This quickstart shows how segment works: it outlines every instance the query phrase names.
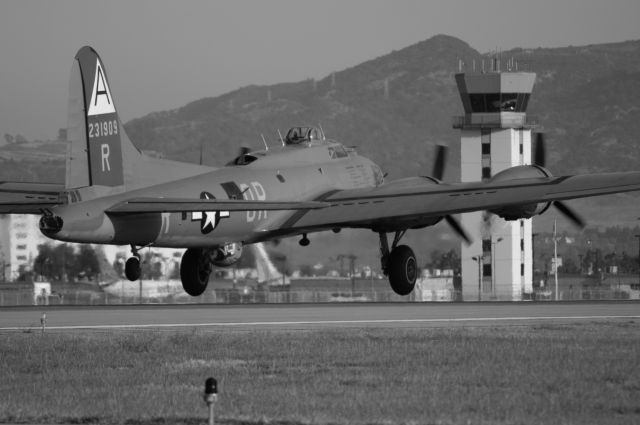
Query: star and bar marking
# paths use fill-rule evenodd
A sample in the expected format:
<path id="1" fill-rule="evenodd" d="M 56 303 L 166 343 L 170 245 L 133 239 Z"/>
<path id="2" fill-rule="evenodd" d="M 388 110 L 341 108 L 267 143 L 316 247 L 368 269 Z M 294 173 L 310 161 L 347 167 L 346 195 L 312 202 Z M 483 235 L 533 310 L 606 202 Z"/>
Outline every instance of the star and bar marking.
<path id="1" fill-rule="evenodd" d="M 216 227 L 222 218 L 227 218 L 231 215 L 229 211 L 197 211 L 192 213 L 192 221 L 200 221 L 201 225 L 201 231 L 203 234 L 207 234 L 213 231 Z M 204 191 L 200 194 L 200 199 L 216 199 L 211 193 Z"/>

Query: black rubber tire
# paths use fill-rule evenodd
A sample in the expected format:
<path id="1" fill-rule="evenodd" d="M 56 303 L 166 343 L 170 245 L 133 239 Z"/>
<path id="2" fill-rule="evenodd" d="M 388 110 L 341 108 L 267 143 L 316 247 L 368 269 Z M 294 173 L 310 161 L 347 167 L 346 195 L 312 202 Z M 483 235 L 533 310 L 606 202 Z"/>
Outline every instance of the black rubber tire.
<path id="1" fill-rule="evenodd" d="M 388 265 L 389 281 L 393 290 L 396 294 L 404 296 L 409 294 L 413 291 L 417 279 L 418 271 L 417 262 L 414 253 L 411 248 L 405 245 L 401 245 L 393 249 L 389 256 Z"/>
<path id="2" fill-rule="evenodd" d="M 125 267 L 125 271 L 124 269 L 125 277 L 130 281 L 136 281 L 140 279 L 141 273 L 140 259 L 134 256 L 126 260 Z"/>
<path id="3" fill-rule="evenodd" d="M 208 284 L 210 272 L 210 268 L 203 264 L 201 260 L 202 249 L 190 248 L 185 251 L 182 258 L 180 266 L 180 275 L 183 288 L 187 294 L 195 297 L 201 295 L 205 291 Z"/>

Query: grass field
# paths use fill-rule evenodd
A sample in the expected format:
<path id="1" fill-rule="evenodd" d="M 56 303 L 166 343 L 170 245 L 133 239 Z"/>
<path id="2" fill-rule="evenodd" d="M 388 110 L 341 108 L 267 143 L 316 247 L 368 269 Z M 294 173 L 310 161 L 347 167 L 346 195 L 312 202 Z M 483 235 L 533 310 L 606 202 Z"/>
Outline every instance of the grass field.
<path id="1" fill-rule="evenodd" d="M 640 424 L 640 322 L 626 322 L 567 325 L 437 329 L 348 329 L 301 331 L 93 332 L 72 334 L 0 333 L 0 422 L 147 423 L 205 423 L 207 414 L 201 395 L 205 378 L 212 375 L 219 380 L 220 396 L 216 409 L 219 423 L 307 423 L 332 424 L 353 423 L 532 424 L 549 423 L 602 424 L 607 423 Z"/>

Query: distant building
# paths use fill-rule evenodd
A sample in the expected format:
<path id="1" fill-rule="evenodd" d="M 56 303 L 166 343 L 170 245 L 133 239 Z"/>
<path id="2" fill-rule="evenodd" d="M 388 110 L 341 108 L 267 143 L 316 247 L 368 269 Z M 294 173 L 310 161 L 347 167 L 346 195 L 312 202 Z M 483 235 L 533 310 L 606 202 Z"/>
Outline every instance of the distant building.
<path id="1" fill-rule="evenodd" d="M 46 239 L 41 233 L 38 226 L 38 217 L 34 215 L 1 215 L 0 220 L 0 267 L 2 267 L 0 274 L 2 281 L 13 281 L 19 278 L 23 273 L 31 270 L 34 260 L 38 253 L 38 245 L 44 243 Z"/>

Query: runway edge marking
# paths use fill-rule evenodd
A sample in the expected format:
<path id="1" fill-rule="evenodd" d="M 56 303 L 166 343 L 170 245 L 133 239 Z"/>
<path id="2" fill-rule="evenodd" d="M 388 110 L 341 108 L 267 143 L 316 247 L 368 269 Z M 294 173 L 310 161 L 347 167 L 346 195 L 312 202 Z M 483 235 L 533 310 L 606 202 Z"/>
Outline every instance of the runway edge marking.
<path id="1" fill-rule="evenodd" d="M 497 322 L 538 320 L 542 321 L 555 320 L 582 320 L 611 319 L 640 319 L 639 315 L 607 315 L 605 316 L 545 316 L 472 318 L 424 319 L 404 319 L 342 320 L 296 321 L 274 321 L 252 322 L 222 322 L 200 323 L 154 324 L 127 324 L 105 325 L 81 325 L 59 326 L 47 326 L 46 330 L 70 330 L 133 329 L 170 328 L 201 327 L 232 327 L 255 326 L 284 326 L 307 325 L 371 324 L 418 323 L 476 322 Z M 23 326 L 21 327 L 0 327 L 0 331 L 14 331 L 34 329 L 39 329 L 39 326 Z"/>

